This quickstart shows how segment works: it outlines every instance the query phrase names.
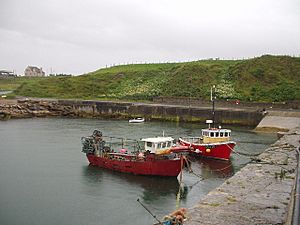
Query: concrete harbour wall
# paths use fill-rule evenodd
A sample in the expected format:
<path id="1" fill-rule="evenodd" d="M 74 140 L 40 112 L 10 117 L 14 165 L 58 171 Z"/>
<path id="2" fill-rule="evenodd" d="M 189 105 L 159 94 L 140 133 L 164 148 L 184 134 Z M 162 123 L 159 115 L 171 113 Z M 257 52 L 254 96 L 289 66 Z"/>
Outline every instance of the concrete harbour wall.
<path id="1" fill-rule="evenodd" d="M 157 120 L 195 122 L 204 122 L 206 120 L 211 118 L 211 109 L 208 107 L 203 108 L 198 107 L 194 107 L 167 105 L 156 104 L 136 103 L 125 103 L 105 101 L 71 101 L 59 101 L 59 104 L 72 107 L 75 114 L 81 117 L 105 117 L 125 119 L 135 117 L 144 117 L 148 120 Z M 255 126 L 259 123 L 263 116 L 263 114 L 256 110 L 232 109 L 216 109 L 215 119 L 216 123 L 225 124 L 231 124 Z"/>
<path id="2" fill-rule="evenodd" d="M 226 100 L 217 100 L 215 101 L 218 106 L 221 107 L 239 108 L 242 107 L 257 109 L 264 109 L 262 108 L 268 109 L 272 108 L 277 109 L 300 109 L 300 102 L 299 100 L 295 100 L 286 102 L 273 102 L 269 103 L 263 102 L 247 102 L 241 101 L 234 99 Z M 199 98 L 179 97 L 164 97 L 160 96 L 162 97 L 157 97 L 153 98 L 153 102 L 156 103 L 164 104 L 183 105 L 191 105 L 201 107 L 209 107 L 211 106 L 211 102 Z"/>
<path id="3" fill-rule="evenodd" d="M 192 107 L 173 105 L 168 105 L 125 102 L 99 101 L 87 101 L 65 100 L 36 100 L 30 99 L 28 100 L 19 100 L 18 102 L 7 104 L 0 103 L 0 119 L 38 117 L 47 117 L 56 116 L 98 118 L 107 118 L 126 119 L 136 117 L 143 117 L 147 120 L 152 120 L 173 121 L 177 122 L 181 121 L 188 122 L 204 122 L 208 119 L 211 119 L 211 107 Z M 263 117 L 263 114 L 257 110 L 245 109 L 226 109 L 216 109 L 215 120 L 217 124 L 229 124 L 255 126 L 258 124 Z"/>
<path id="4" fill-rule="evenodd" d="M 293 210 L 292 211 L 294 199 L 300 196 L 294 192 L 295 176 L 297 164 L 296 149 L 299 145 L 300 135 L 300 126 L 295 129 L 287 133 L 269 148 L 264 151 L 256 160 L 248 164 L 219 187 L 212 191 L 207 195 L 195 206 L 189 210 L 189 218 L 185 225 L 215 225 L 219 224 L 226 225 L 232 225 L 275 224 L 290 224 Z"/>

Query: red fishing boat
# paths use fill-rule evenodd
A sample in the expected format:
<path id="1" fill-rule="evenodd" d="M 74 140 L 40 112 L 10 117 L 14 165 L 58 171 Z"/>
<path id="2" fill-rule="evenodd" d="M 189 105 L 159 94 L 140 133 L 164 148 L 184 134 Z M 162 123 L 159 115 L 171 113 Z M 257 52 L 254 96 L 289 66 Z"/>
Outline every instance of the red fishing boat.
<path id="1" fill-rule="evenodd" d="M 92 166 L 97 166 L 108 169 L 126 173 L 130 173 L 138 175 L 170 176 L 178 176 L 182 168 L 183 164 L 182 156 L 179 153 L 188 151 L 188 147 L 184 146 L 175 146 L 173 142 L 175 140 L 171 137 L 163 137 L 147 138 L 143 139 L 139 142 L 122 138 L 108 137 L 104 137 L 100 131 L 95 130 L 92 136 L 82 137 L 82 143 L 83 145 L 82 150 L 86 155 L 88 160 Z M 105 139 L 110 141 L 106 143 Z"/>
<path id="2" fill-rule="evenodd" d="M 214 95 L 215 89 L 215 85 L 211 89 L 212 113 L 212 120 L 207 120 L 206 123 L 208 123 L 208 128 L 202 129 L 201 135 L 197 137 L 183 137 L 179 138 L 179 143 L 183 146 L 190 147 L 190 153 L 195 156 L 207 157 L 216 159 L 229 160 L 232 151 L 236 144 L 235 142 L 230 140 L 231 134 L 231 129 L 224 129 L 220 127 L 216 128 L 215 125 L 215 117 L 214 102 L 215 98 Z"/>
<path id="3" fill-rule="evenodd" d="M 190 147 L 190 153 L 195 156 L 199 156 L 213 158 L 218 159 L 229 160 L 232 151 L 236 144 L 234 141 L 230 141 L 231 131 L 230 129 L 213 128 L 202 129 L 201 136 L 197 137 L 179 137 L 179 143 L 184 146 Z"/>

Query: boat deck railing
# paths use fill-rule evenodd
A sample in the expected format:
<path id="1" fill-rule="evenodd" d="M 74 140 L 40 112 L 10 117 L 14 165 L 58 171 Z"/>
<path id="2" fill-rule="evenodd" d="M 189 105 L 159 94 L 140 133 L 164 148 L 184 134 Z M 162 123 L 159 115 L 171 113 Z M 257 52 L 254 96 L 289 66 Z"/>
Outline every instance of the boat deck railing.
<path id="1" fill-rule="evenodd" d="M 185 141 L 192 143 L 202 143 L 202 138 L 200 137 L 181 137 L 181 139 L 183 139 Z"/>
<path id="2" fill-rule="evenodd" d="M 111 149 L 113 149 L 116 151 L 120 150 L 121 149 L 126 149 L 132 152 L 139 151 L 141 150 L 141 146 L 138 140 L 133 139 L 116 137 L 110 136 L 102 136 L 104 139 L 106 143 L 105 142 L 105 146 L 107 146 Z"/>

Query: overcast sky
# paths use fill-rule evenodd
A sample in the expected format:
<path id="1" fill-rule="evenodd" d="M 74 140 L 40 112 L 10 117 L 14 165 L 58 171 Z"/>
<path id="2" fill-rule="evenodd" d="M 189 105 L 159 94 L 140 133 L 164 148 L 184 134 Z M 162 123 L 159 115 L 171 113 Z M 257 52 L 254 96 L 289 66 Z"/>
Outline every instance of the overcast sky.
<path id="1" fill-rule="evenodd" d="M 259 56 L 263 54 L 290 55 L 300 56 L 300 0 L 294 0 L 0 0 L 0 69 L 14 70 L 19 74 L 23 74 L 24 69 L 29 65 L 42 67 L 45 72 L 81 74 L 96 70 L 107 65 L 144 62 L 188 61 L 209 58 L 245 58 Z"/>

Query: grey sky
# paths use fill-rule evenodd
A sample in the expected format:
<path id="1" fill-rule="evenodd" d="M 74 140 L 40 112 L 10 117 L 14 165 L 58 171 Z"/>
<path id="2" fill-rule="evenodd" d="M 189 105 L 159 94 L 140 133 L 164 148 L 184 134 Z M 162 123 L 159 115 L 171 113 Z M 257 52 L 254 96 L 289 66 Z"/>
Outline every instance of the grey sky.
<path id="1" fill-rule="evenodd" d="M 213 57 L 225 58 L 229 59 L 259 56 L 263 54 L 269 54 L 300 55 L 300 0 L 167 0 L 40 0 L 0 0 L 0 69 L 16 70 L 18 74 L 22 74 L 27 65 L 35 65 L 43 68 L 47 72 L 81 74 L 112 64 L 146 62 L 187 61 Z"/>

